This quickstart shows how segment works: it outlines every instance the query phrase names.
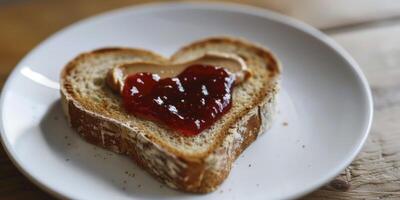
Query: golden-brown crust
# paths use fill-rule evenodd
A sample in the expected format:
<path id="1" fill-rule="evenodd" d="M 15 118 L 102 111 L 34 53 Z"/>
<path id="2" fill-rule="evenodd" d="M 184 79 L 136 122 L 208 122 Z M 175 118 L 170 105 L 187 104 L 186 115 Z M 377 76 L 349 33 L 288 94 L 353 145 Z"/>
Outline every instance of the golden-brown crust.
<path id="1" fill-rule="evenodd" d="M 217 173 L 210 170 L 206 170 L 200 186 L 193 192 L 197 192 L 202 193 L 210 192 L 216 189 L 216 186 L 219 186 L 226 178 L 229 174 L 232 164 L 237 158 L 250 144 L 256 140 L 259 134 L 261 127 L 261 117 L 259 112 L 256 114 L 251 116 L 247 121 L 245 126 L 246 131 L 242 134 L 243 140 L 239 147 L 234 150 L 234 155 L 228 160 L 227 167 Z"/>
<path id="2" fill-rule="evenodd" d="M 158 179 L 170 186 L 184 191 L 200 193 L 209 192 L 215 190 L 225 179 L 228 175 L 234 161 L 257 137 L 262 131 L 263 119 L 266 120 L 262 113 L 268 112 L 269 116 L 273 114 L 271 110 L 265 109 L 266 105 L 272 105 L 277 89 L 276 79 L 281 70 L 278 62 L 269 51 L 257 46 L 242 40 L 225 37 L 223 38 L 210 38 L 196 42 L 184 47 L 171 57 L 171 61 L 183 51 L 197 45 L 202 45 L 206 43 L 230 43 L 245 46 L 253 51 L 258 55 L 268 60 L 270 65 L 266 66 L 270 73 L 271 81 L 254 100 L 249 108 L 238 115 L 227 123 L 216 142 L 208 152 L 195 156 L 189 156 L 170 148 L 164 142 L 150 138 L 144 134 L 143 135 L 137 134 L 136 141 L 129 141 L 123 134 L 128 128 L 115 121 L 100 116 L 87 110 L 89 108 L 82 108 L 76 100 L 70 84 L 66 79 L 70 72 L 80 60 L 87 56 L 98 54 L 114 52 L 119 53 L 123 52 L 130 54 L 147 54 L 157 57 L 161 60 L 169 61 L 159 55 L 149 51 L 139 49 L 111 48 L 102 49 L 82 54 L 67 64 L 61 74 L 61 84 L 63 101 L 67 106 L 66 111 L 69 116 L 71 126 L 86 140 L 94 144 L 108 149 L 118 153 L 126 154 L 134 159 L 136 163 Z M 136 146 L 146 144 L 147 148 L 151 149 L 162 155 L 164 164 L 167 165 L 167 161 L 178 165 L 175 178 L 174 174 L 162 169 L 154 169 L 154 163 L 151 163 L 143 154 L 143 150 Z M 229 132 L 229 128 L 238 126 L 240 121 L 242 130 L 240 133 L 241 141 L 234 141 L 228 144 L 230 150 L 225 144 L 228 137 L 233 135 Z M 209 168 L 207 159 L 213 156 L 220 157 L 226 157 L 223 163 L 223 167 L 216 169 Z M 101 131 L 108 131 L 113 134 L 105 134 Z M 250 112 L 254 113 L 246 119 L 245 118 Z M 252 112 L 255 108 L 257 112 Z"/>
<path id="3" fill-rule="evenodd" d="M 140 55 L 145 54 L 150 55 L 157 58 L 160 61 L 167 61 L 169 60 L 163 57 L 163 56 L 148 50 L 138 48 L 134 48 L 114 47 L 105 47 L 107 48 L 102 48 L 91 51 L 90 52 L 82 53 L 75 58 L 71 61 L 67 63 L 67 64 L 62 71 L 60 75 L 60 80 L 65 80 L 65 78 L 69 75 L 71 70 L 75 67 L 78 62 L 82 60 L 86 57 L 93 55 L 99 55 L 107 53 L 123 53 L 135 55 Z"/>
<path id="4" fill-rule="evenodd" d="M 213 43 L 229 43 L 241 46 L 245 46 L 247 48 L 251 49 L 259 56 L 264 58 L 269 61 L 270 65 L 266 66 L 270 72 L 271 72 L 275 75 L 276 75 L 280 74 L 282 69 L 278 60 L 270 51 L 264 47 L 258 45 L 247 41 L 245 39 L 235 38 L 227 36 L 222 36 L 220 37 L 216 37 L 204 38 L 206 39 L 196 41 L 187 45 L 183 47 L 171 56 L 170 60 L 175 60 L 179 55 L 180 53 L 197 46 L 200 46 Z"/>
<path id="5" fill-rule="evenodd" d="M 179 178 L 169 176 L 164 173 L 155 170 L 144 157 L 140 155 L 142 150 L 135 147 L 136 144 L 125 139 L 121 133 L 124 132 L 123 127 L 89 113 L 76 106 L 73 102 L 63 98 L 63 101 L 67 101 L 68 105 L 68 114 L 71 120 L 70 124 L 79 134 L 83 138 L 87 141 L 98 146 L 105 148 L 114 152 L 127 155 L 133 159 L 139 166 L 148 172 L 161 182 L 180 190 L 188 192 L 201 193 L 205 193 L 213 191 L 226 179 L 231 169 L 232 164 L 236 159 L 257 137 L 262 131 L 261 126 L 263 117 L 262 116 L 263 111 L 261 110 L 263 105 L 256 107 L 257 111 L 248 118 L 241 127 L 244 131 L 239 133 L 243 139 L 235 149 L 233 153 L 228 158 L 223 168 L 214 170 L 207 167 L 205 162 L 201 162 L 184 160 L 178 157 L 168 157 L 170 158 L 177 159 L 185 165 L 179 173 Z M 222 157 L 230 153 L 226 147 L 221 147 L 216 149 L 214 154 Z M 116 133 L 113 135 L 109 134 L 103 135 L 101 131 L 106 131 Z M 163 161 L 162 167 L 166 168 L 167 162 Z M 147 148 L 154 148 L 148 145 Z M 186 181 L 184 177 L 188 177 Z M 167 157 L 168 155 L 163 155 Z"/>

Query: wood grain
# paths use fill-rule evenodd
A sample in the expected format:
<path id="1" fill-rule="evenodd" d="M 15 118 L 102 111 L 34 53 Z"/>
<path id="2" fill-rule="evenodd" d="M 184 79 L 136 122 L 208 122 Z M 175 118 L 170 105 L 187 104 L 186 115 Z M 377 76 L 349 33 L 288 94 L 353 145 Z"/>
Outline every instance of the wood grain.
<path id="1" fill-rule="evenodd" d="M 333 0 L 304 0 L 300 1 L 286 0 L 253 0 L 251 1 L 247 1 L 249 4 L 271 9 L 284 14 L 288 15 L 306 22 L 315 27 L 322 29 L 341 26 L 345 26 L 363 23 L 385 19 L 399 17 L 400 15 L 400 1 L 394 0 Z M 245 1 L 237 1 L 241 3 Z"/>
<path id="2" fill-rule="evenodd" d="M 358 62 L 363 70 L 369 82 L 372 89 L 374 101 L 374 120 L 371 132 L 367 142 L 362 151 L 355 160 L 336 181 L 342 183 L 338 185 L 334 182 L 306 197 L 306 199 L 400 199 L 400 37 L 400 24 L 394 25 L 331 35 L 334 39 L 347 49 L 354 57 Z M 348 185 L 348 191 L 341 191 L 340 185 Z"/>
<path id="3" fill-rule="evenodd" d="M 349 31 L 340 29 L 331 36 L 348 50 L 359 63 L 372 87 L 375 104 L 375 115 L 371 133 L 367 143 L 355 161 L 336 179 L 326 186 L 303 198 L 305 199 L 400 199 L 400 132 L 400 61 L 400 23 L 388 24 L 367 29 Z M 20 59 L 30 50 L 41 41 L 59 29 L 80 19 L 97 13 L 116 8 L 150 2 L 146 0 L 121 0 L 107 1 L 85 0 L 61 0 L 57 1 L 43 0 L 22 0 L 12 3 L 0 4 L 0 88 L 2 87 L 7 76 Z M 273 9 L 282 13 L 297 17 L 321 28 L 332 28 L 394 17 L 400 16 L 400 2 L 395 0 L 354 0 L 349 4 L 346 0 L 328 1 L 305 0 L 300 4 L 293 4 L 293 1 L 285 0 L 249 0 L 247 4 Z M 52 197 L 38 188 L 27 180 L 12 164 L 2 148 L 0 154 L 0 199 L 52 199 Z"/>

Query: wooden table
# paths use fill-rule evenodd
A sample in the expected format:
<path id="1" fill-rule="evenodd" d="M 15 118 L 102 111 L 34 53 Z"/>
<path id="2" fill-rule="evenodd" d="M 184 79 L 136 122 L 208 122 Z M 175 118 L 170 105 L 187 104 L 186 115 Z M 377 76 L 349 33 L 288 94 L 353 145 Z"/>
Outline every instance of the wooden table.
<path id="1" fill-rule="evenodd" d="M 249 0 L 246 4 L 267 8 L 301 19 L 320 29 L 333 38 L 352 54 L 363 70 L 371 86 L 374 99 L 374 120 L 370 136 L 362 151 L 349 167 L 338 177 L 327 185 L 303 198 L 306 199 L 400 199 L 400 0 L 355 0 L 351 1 L 343 0 L 328 1 L 314 0 L 292 1 L 288 0 Z M 2 87 L 8 75 L 20 59 L 30 50 L 42 40 L 61 28 L 84 17 L 115 8 L 149 2 L 145 0 L 121 0 L 107 1 L 85 0 L 61 0 L 57 1 L 45 0 L 0 0 L 0 88 Z M 0 154 L 0 199 L 53 199 L 49 195 L 39 189 L 23 176 L 12 164 L 2 148 Z"/>

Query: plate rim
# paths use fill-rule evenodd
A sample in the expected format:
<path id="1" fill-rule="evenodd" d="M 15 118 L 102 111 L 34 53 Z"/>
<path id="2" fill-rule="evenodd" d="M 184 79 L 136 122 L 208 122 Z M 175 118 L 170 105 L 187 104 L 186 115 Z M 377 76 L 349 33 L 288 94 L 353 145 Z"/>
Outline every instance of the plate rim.
<path id="1" fill-rule="evenodd" d="M 87 17 L 79 20 L 51 34 L 32 49 L 18 62 L 6 80 L 1 92 L 0 101 L 0 109 L 4 108 L 4 102 L 6 94 L 9 90 L 12 81 L 17 75 L 24 62 L 30 58 L 32 54 L 62 33 L 72 28 L 99 18 L 109 17 L 118 13 L 131 12 L 145 12 L 151 9 L 155 10 L 176 9 L 212 9 L 224 11 L 229 11 L 262 17 L 294 28 L 313 37 L 338 54 L 351 68 L 355 73 L 356 77 L 360 78 L 361 87 L 366 96 L 367 120 L 366 125 L 360 135 L 361 139 L 354 144 L 355 147 L 349 156 L 338 166 L 331 170 L 331 172 L 324 177 L 291 195 L 286 197 L 290 199 L 301 197 L 313 191 L 326 183 L 335 177 L 349 165 L 362 149 L 370 132 L 373 118 L 373 100 L 371 90 L 366 77 L 357 63 L 344 48 L 331 38 L 313 27 L 297 19 L 292 18 L 268 9 L 235 3 L 227 2 L 155 2 L 151 3 L 145 3 L 137 5 L 132 5 L 114 9 Z M 3 113 L 0 113 L 0 134 L 1 142 L 7 155 L 17 169 L 34 184 L 49 194 L 55 197 L 65 199 L 71 198 L 71 194 L 64 194 L 56 188 L 40 181 L 29 172 L 22 164 L 19 160 L 11 145 L 6 139 L 6 135 L 4 127 Z"/>

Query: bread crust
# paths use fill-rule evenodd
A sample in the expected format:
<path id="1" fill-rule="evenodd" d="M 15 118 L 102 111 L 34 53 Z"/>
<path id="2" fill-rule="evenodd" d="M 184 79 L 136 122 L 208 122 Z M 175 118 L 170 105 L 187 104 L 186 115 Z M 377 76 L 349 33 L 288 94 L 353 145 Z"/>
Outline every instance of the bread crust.
<path id="1" fill-rule="evenodd" d="M 281 70 L 278 61 L 268 50 L 250 43 L 243 40 L 226 37 L 218 37 L 198 41 L 184 47 L 171 57 L 171 62 L 187 49 L 197 45 L 203 45 L 209 43 L 227 42 L 252 48 L 257 55 L 267 60 L 269 64 L 267 67 L 270 73 L 271 81 L 255 99 L 251 107 L 241 113 L 227 123 L 227 128 L 222 131 L 217 141 L 209 151 L 197 156 L 190 156 L 174 151 L 160 141 L 156 140 L 139 128 L 131 127 L 114 119 L 105 117 L 82 106 L 76 99 L 67 78 L 69 71 L 75 67 L 80 58 L 94 54 L 98 54 L 110 52 L 141 53 L 150 54 L 163 62 L 168 62 L 168 60 L 155 53 L 138 49 L 126 49 L 116 48 L 102 49 L 80 55 L 68 64 L 61 74 L 61 94 L 64 112 L 65 112 L 72 128 L 76 130 L 86 141 L 114 152 L 128 155 L 141 167 L 162 182 L 173 188 L 188 192 L 203 193 L 214 191 L 227 177 L 234 161 L 258 136 L 270 127 L 275 113 L 276 95 L 278 91 L 278 76 Z"/>

